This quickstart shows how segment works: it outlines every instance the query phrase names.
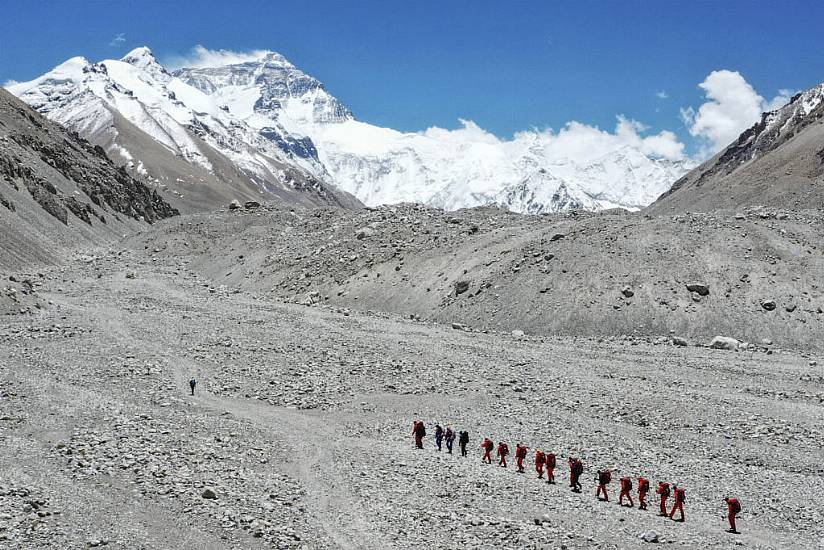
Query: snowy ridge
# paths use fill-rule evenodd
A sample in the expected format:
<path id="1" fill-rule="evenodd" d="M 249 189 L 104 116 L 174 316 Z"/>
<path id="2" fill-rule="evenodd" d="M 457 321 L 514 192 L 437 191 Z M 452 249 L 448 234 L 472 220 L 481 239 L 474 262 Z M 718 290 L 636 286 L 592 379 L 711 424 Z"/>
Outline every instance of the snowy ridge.
<path id="1" fill-rule="evenodd" d="M 304 73 L 276 52 L 264 52 L 254 60 L 224 66 L 185 68 L 170 73 L 159 64 L 147 47 L 134 49 L 120 60 L 108 60 L 93 64 L 83 58 L 72 58 L 36 80 L 11 86 L 10 91 L 51 118 L 93 140 L 113 142 L 109 150 L 151 175 L 152 169 L 139 152 L 119 144 L 112 113 L 118 113 L 177 156 L 210 172 L 215 169 L 203 144 L 224 156 L 266 191 L 275 183 L 286 187 L 293 185 L 290 167 L 349 192 L 367 205 L 407 202 L 419 202 L 449 210 L 493 204 L 519 212 L 538 213 L 577 209 L 595 210 L 618 207 L 636 210 L 652 202 L 693 166 L 686 159 L 663 156 L 646 149 L 637 134 L 640 124 L 620 119 L 618 131 L 632 132 L 633 144 L 604 148 L 596 159 L 588 152 L 565 153 L 557 151 L 558 132 L 525 132 L 510 140 L 502 140 L 465 121 L 459 130 L 432 128 L 423 132 L 402 132 L 361 122 L 316 79 Z"/>

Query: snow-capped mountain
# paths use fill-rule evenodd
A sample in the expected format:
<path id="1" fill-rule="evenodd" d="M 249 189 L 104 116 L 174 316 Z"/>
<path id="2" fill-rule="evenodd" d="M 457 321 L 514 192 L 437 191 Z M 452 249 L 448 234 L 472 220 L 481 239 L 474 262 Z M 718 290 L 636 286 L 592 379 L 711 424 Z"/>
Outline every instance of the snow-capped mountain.
<path id="1" fill-rule="evenodd" d="M 183 185 L 192 196 L 205 192 L 223 194 L 219 202 L 225 202 L 225 198 L 253 198 L 261 193 L 295 198 L 302 194 L 311 202 L 355 203 L 321 183 L 326 175 L 309 140 L 295 137 L 274 121 L 263 128 L 253 128 L 229 112 L 215 97 L 205 94 L 172 75 L 161 66 L 148 48 L 136 48 L 121 59 L 91 63 L 83 57 L 72 58 L 35 80 L 10 86 L 9 90 L 48 117 L 74 130 L 91 141 L 104 147 L 116 161 L 119 157 L 128 168 L 174 189 Z M 173 159 L 147 149 L 146 140 L 137 138 L 134 134 L 140 134 L 159 144 Z M 175 158 L 184 160 L 190 167 L 172 166 Z"/>
<path id="2" fill-rule="evenodd" d="M 147 48 L 137 48 L 118 61 L 107 60 L 96 64 L 75 57 L 34 81 L 10 86 L 10 90 L 46 115 L 121 156 L 134 170 L 158 179 L 159 165 L 125 137 L 120 120 L 124 119 L 190 165 L 225 181 L 227 169 L 215 156 L 214 151 L 264 191 L 274 191 L 274 184 L 286 188 L 300 187 L 300 178 L 322 191 L 324 181 L 370 205 L 403 202 L 420 202 L 448 210 L 494 204 L 519 212 L 539 213 L 578 208 L 592 210 L 619 207 L 635 210 L 648 205 L 691 167 L 688 161 L 668 159 L 626 144 L 605 149 L 595 158 L 588 154 L 560 154 L 552 143 L 556 136 L 545 132 L 525 132 L 510 140 L 500 140 L 469 122 L 454 132 L 435 128 L 420 132 L 402 132 L 361 122 L 316 79 L 302 72 L 278 53 L 266 52 L 251 61 L 229 65 L 184 68 L 170 73 L 160 65 Z"/>

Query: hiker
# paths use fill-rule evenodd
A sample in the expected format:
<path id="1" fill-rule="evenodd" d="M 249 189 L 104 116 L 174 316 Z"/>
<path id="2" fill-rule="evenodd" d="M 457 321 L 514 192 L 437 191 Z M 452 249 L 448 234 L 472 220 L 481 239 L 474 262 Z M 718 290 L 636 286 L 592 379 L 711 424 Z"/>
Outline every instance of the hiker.
<path id="1" fill-rule="evenodd" d="M 452 454 L 454 442 L 456 438 L 456 434 L 451 427 L 447 427 L 445 433 L 444 437 L 446 444 L 448 454 Z"/>
<path id="2" fill-rule="evenodd" d="M 659 482 L 659 486 L 656 491 L 657 494 L 660 495 L 660 507 L 659 516 L 667 516 L 667 510 L 666 501 L 670 495 L 670 487 L 668 483 L 664 482 Z"/>
<path id="3" fill-rule="evenodd" d="M 633 488 L 633 484 L 631 479 L 628 475 L 620 479 L 620 486 L 619 505 L 623 505 L 623 499 L 626 497 L 629 501 L 628 507 L 633 507 L 634 503 L 630 492 Z"/>
<path id="4" fill-rule="evenodd" d="M 608 468 L 604 470 L 599 470 L 597 473 L 596 480 L 598 484 L 596 495 L 599 500 L 606 501 L 610 501 L 607 492 L 607 486 L 611 480 L 611 472 Z M 601 498 L 600 494 L 603 494 L 603 498 Z"/>
<path id="5" fill-rule="evenodd" d="M 554 470 L 556 466 L 556 457 L 554 453 L 546 453 L 545 464 L 547 475 L 547 483 L 551 484 L 555 484 Z"/>
<path id="6" fill-rule="evenodd" d="M 735 534 L 739 533 L 736 528 L 736 517 L 741 511 L 741 506 L 739 501 L 735 498 L 725 497 L 724 500 L 727 505 L 728 509 L 727 519 L 728 519 L 730 526 L 729 532 Z"/>
<path id="7" fill-rule="evenodd" d="M 492 463 L 491 453 L 494 448 L 494 442 L 489 438 L 485 438 L 483 441 L 481 446 L 484 450 L 484 454 L 482 460 L 484 462 L 490 464 Z"/>
<path id="8" fill-rule="evenodd" d="M 499 466 L 506 468 L 507 466 L 506 457 L 509 453 L 508 445 L 504 442 L 499 442 L 497 449 L 497 454 L 499 457 Z"/>
<path id="9" fill-rule="evenodd" d="M 583 472 L 583 465 L 581 460 L 570 456 L 568 460 L 570 471 L 570 486 L 573 492 L 581 492 L 582 487 L 579 481 L 580 476 Z"/>
<path id="10" fill-rule="evenodd" d="M 515 453 L 517 469 L 519 473 L 524 473 L 524 468 L 523 463 L 526 458 L 528 450 L 528 447 L 519 443 L 516 446 L 516 451 Z"/>
<path id="11" fill-rule="evenodd" d="M 467 449 L 466 447 L 469 441 L 469 435 L 467 431 L 460 431 L 459 436 L 459 443 L 461 454 L 461 456 L 466 457 L 467 455 Z"/>
<path id="12" fill-rule="evenodd" d="M 682 522 L 685 521 L 683 506 L 685 499 L 685 489 L 681 488 L 680 489 L 677 485 L 673 485 L 674 499 L 674 504 L 669 516 L 673 520 L 676 511 L 680 511 L 680 519 L 674 521 L 678 521 Z"/>
<path id="13" fill-rule="evenodd" d="M 197 382 L 196 382 L 195 378 L 191 378 L 193 379 L 190 379 L 189 384 L 191 392 L 191 395 L 194 396 L 195 388 Z"/>
<path id="14" fill-rule="evenodd" d="M 638 489 L 639 509 L 643 510 L 647 510 L 646 500 L 646 496 L 649 491 L 649 481 L 643 477 L 638 477 Z"/>
<path id="15" fill-rule="evenodd" d="M 438 451 L 441 451 L 442 447 L 442 442 L 444 435 L 444 431 L 442 427 L 438 424 L 436 424 L 434 438 L 435 436 L 435 444 Z"/>
<path id="16" fill-rule="evenodd" d="M 423 438 L 426 434 L 424 423 L 422 421 L 416 420 L 413 424 L 413 428 L 412 432 L 414 436 L 415 444 L 416 449 L 423 449 Z"/>
<path id="17" fill-rule="evenodd" d="M 535 459 L 535 466 L 537 474 L 539 479 L 543 479 L 543 471 L 544 465 L 546 461 L 545 453 L 540 450 L 536 450 Z"/>

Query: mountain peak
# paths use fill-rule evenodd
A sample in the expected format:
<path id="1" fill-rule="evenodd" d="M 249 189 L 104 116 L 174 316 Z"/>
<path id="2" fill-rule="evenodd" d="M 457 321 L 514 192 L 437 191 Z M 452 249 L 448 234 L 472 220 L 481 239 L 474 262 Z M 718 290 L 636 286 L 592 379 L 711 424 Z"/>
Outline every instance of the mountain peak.
<path id="1" fill-rule="evenodd" d="M 144 68 L 150 65 L 160 65 L 152 52 L 147 46 L 143 46 L 134 49 L 121 58 L 121 61 L 128 63 L 137 67 Z"/>

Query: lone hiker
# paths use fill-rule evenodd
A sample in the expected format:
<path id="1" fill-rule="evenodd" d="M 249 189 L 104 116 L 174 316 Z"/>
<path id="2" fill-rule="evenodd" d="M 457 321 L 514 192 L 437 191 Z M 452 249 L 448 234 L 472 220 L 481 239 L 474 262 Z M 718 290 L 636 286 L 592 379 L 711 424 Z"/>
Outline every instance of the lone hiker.
<path id="1" fill-rule="evenodd" d="M 497 449 L 497 454 L 499 458 L 499 466 L 506 468 L 507 466 L 506 457 L 509 453 L 509 449 L 508 445 L 504 442 L 499 442 Z"/>
<path id="2" fill-rule="evenodd" d="M 581 460 L 570 456 L 568 460 L 570 471 L 570 486 L 573 492 L 581 492 L 582 487 L 579 481 L 580 476 L 583 472 L 583 465 Z"/>
<path id="3" fill-rule="evenodd" d="M 416 420 L 413 424 L 413 428 L 412 432 L 414 436 L 415 444 L 416 449 L 423 449 L 423 438 L 426 434 L 424 423 L 422 421 Z"/>
<path id="4" fill-rule="evenodd" d="M 620 479 L 620 486 L 619 505 L 623 505 L 623 501 L 625 497 L 629 500 L 628 507 L 633 507 L 634 503 L 630 491 L 632 490 L 633 486 L 632 480 L 628 475 Z"/>
<path id="5" fill-rule="evenodd" d="M 555 483 L 554 469 L 556 468 L 556 455 L 550 452 L 546 454 L 545 463 L 547 474 L 547 483 L 551 484 Z"/>
<path id="6" fill-rule="evenodd" d="M 441 451 L 442 447 L 442 442 L 444 435 L 444 431 L 442 427 L 438 424 L 436 424 L 434 437 L 435 439 L 435 444 L 438 451 Z"/>
<path id="7" fill-rule="evenodd" d="M 523 463 L 527 455 L 528 447 L 524 446 L 519 443 L 516 446 L 516 450 L 515 455 L 516 459 L 517 469 L 519 473 L 524 473 L 524 468 Z"/>
<path id="8" fill-rule="evenodd" d="M 673 485 L 674 495 L 674 502 L 673 507 L 669 515 L 672 520 L 677 510 L 680 512 L 680 519 L 674 521 L 684 522 L 685 520 L 683 505 L 685 501 L 685 489 L 681 488 L 680 489 L 677 485 Z"/>
<path id="9" fill-rule="evenodd" d="M 456 436 L 455 432 L 453 431 L 451 427 L 447 427 L 445 431 L 444 437 L 446 444 L 448 454 L 452 454 L 453 448 L 454 443 Z"/>
<path id="10" fill-rule="evenodd" d="M 544 452 L 540 450 L 536 450 L 535 459 L 535 468 L 539 479 L 543 478 L 543 471 L 544 465 L 546 461 L 546 457 Z"/>
<path id="11" fill-rule="evenodd" d="M 649 491 L 649 481 L 643 477 L 638 477 L 638 491 L 639 505 L 639 509 L 645 510 L 647 509 L 646 500 L 646 496 Z"/>
<path id="12" fill-rule="evenodd" d="M 197 383 L 195 378 L 191 378 L 193 379 L 190 379 L 189 384 L 192 396 L 194 395 L 196 383 Z"/>
<path id="13" fill-rule="evenodd" d="M 493 441 L 489 438 L 485 438 L 482 443 L 481 448 L 485 451 L 482 459 L 483 462 L 490 464 L 492 463 L 491 453 L 495 446 Z"/>
<path id="14" fill-rule="evenodd" d="M 607 486 L 611 480 L 611 471 L 607 469 L 597 471 L 596 480 L 598 484 L 596 495 L 599 500 L 606 501 L 610 501 L 607 493 Z M 601 494 L 604 494 L 602 499 Z"/>
<path id="15" fill-rule="evenodd" d="M 660 507 L 659 516 L 668 516 L 666 502 L 670 494 L 670 487 L 669 483 L 664 482 L 660 482 L 656 492 L 660 497 Z"/>
<path id="16" fill-rule="evenodd" d="M 727 505 L 728 511 L 727 518 L 729 522 L 730 526 L 729 532 L 735 534 L 739 533 L 736 528 L 736 518 L 737 514 L 741 512 L 741 507 L 740 503 L 737 498 L 725 497 L 724 500 Z"/>
<path id="17" fill-rule="evenodd" d="M 467 455 L 467 451 L 466 447 L 469 441 L 469 435 L 467 431 L 460 431 L 459 436 L 459 443 L 461 454 L 461 456 L 466 457 Z"/>

